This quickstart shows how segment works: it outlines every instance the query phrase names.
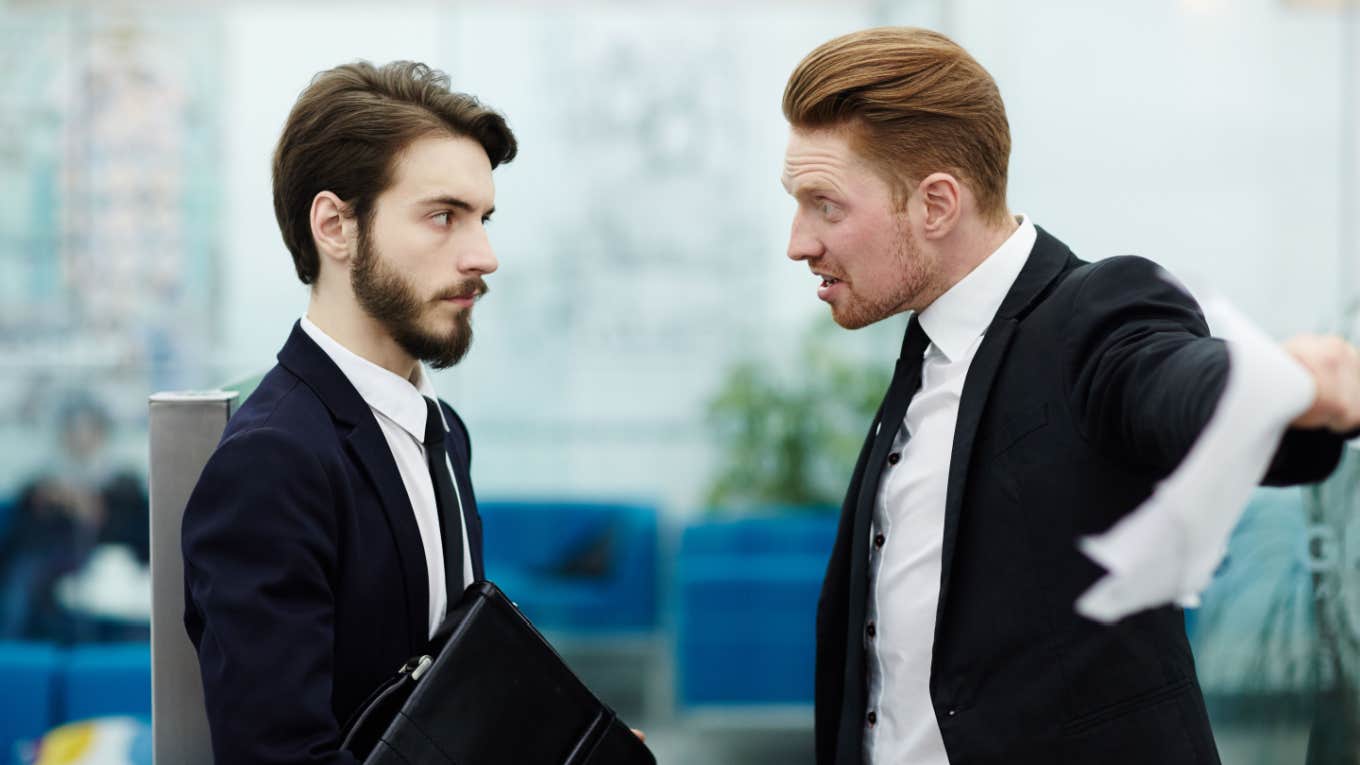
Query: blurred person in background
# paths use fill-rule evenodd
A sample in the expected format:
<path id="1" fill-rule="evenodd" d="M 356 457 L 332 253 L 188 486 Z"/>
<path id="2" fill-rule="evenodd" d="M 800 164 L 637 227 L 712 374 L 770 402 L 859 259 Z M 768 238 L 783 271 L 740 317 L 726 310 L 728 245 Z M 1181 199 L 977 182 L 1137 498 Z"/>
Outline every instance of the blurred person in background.
<path id="1" fill-rule="evenodd" d="M 471 310 L 498 264 L 485 229 L 494 208 L 493 168 L 515 157 L 517 142 L 502 116 L 450 87 L 447 76 L 420 63 L 398 62 L 379 67 L 361 61 L 320 72 L 301 94 L 285 123 L 273 160 L 275 214 L 299 281 L 310 286 L 310 301 L 268 374 L 233 417 L 188 502 L 183 521 L 187 631 L 198 653 L 215 760 L 226 763 L 351 763 L 356 757 L 341 749 L 341 727 L 372 691 L 423 649 L 465 586 L 482 577 L 481 528 L 470 481 L 471 442 L 459 416 L 437 397 L 424 362 L 439 370 L 457 364 L 472 343 Z"/>
<path id="2" fill-rule="evenodd" d="M 127 629 L 90 621 L 84 604 L 62 599 L 59 594 L 62 580 L 81 574 L 99 549 L 118 548 L 118 555 L 145 570 L 149 560 L 149 524 L 145 487 L 131 470 L 117 468 L 107 448 L 113 421 L 105 406 L 87 393 L 70 393 L 62 400 L 57 415 L 58 451 L 52 466 L 20 490 L 11 522 L 0 542 L 0 638 L 70 642 L 78 640 L 147 636 L 146 623 L 124 625 Z"/>
<path id="3" fill-rule="evenodd" d="M 1205 425 L 1225 385 L 1228 361 L 1225 344 L 1210 337 L 1198 305 L 1148 260 L 1126 256 L 1087 264 L 1026 216 L 1012 213 L 1005 198 L 1011 137 L 1003 103 L 993 78 L 964 50 L 938 32 L 884 27 L 832 39 L 809 54 L 789 77 L 782 106 L 791 128 L 782 181 L 797 203 L 787 254 L 819 278 L 818 294 L 841 327 L 855 329 L 912 310 L 896 372 L 851 478 L 817 613 L 816 752 L 817 763 L 955 763 L 1218 763 L 1179 607 L 1144 610 L 1108 627 L 1078 616 L 1073 603 L 1103 572 L 1078 550 L 1077 537 L 1104 530 L 1141 503 L 1180 461 Z M 1316 401 L 1284 437 L 1265 481 L 1278 484 L 1318 481 L 1334 470 L 1346 434 L 1360 426 L 1360 353 L 1337 338 L 1299 337 L 1284 347 L 1314 378 Z"/>

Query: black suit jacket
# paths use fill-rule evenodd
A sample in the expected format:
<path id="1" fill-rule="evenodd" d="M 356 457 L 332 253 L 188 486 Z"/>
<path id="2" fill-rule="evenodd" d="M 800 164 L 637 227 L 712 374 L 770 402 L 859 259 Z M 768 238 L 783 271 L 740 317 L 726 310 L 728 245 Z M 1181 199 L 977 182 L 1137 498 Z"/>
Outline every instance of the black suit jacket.
<path id="1" fill-rule="evenodd" d="M 378 684 L 426 646 L 428 634 L 428 587 L 424 551 L 414 514 L 391 451 L 368 405 L 324 352 L 296 324 L 274 367 L 231 420 L 186 506 L 182 533 L 186 586 L 186 627 L 198 653 L 216 763 L 352 763 L 354 758 L 338 751 L 340 726 Z M 482 579 L 481 524 L 469 479 L 470 444 L 465 427 L 453 410 L 441 402 L 451 429 L 446 444 L 462 496 L 474 573 Z"/>
<path id="2" fill-rule="evenodd" d="M 1074 601 L 1104 572 L 1077 550 L 1076 538 L 1105 530 L 1148 497 L 1157 481 L 1172 471 L 1207 421 L 1226 381 L 1227 355 L 1223 342 L 1211 338 L 1195 302 L 1163 279 L 1154 263 L 1127 256 L 1088 265 L 1041 228 L 1030 257 L 986 332 L 965 380 L 952 448 L 942 545 L 942 572 L 929 688 L 951 765 L 1089 763 L 1143 765 L 1218 762 L 1179 608 L 1151 609 L 1105 627 L 1077 615 Z M 901 421 L 879 423 L 893 402 L 884 400 L 853 474 L 817 611 L 816 744 L 819 765 L 860 763 L 866 720 L 864 631 L 869 523 L 887 448 L 875 441 L 892 438 Z M 1268 483 L 1319 481 L 1335 467 L 1343 439 L 1326 433 L 1290 431 L 1275 458 Z M 922 361 L 919 357 L 899 361 L 916 390 Z"/>

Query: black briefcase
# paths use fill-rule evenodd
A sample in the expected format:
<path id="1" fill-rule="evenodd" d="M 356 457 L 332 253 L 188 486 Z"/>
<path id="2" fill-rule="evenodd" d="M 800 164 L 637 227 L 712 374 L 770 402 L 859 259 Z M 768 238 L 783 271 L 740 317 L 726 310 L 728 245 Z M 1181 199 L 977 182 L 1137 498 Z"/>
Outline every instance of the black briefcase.
<path id="1" fill-rule="evenodd" d="M 343 747 L 371 765 L 656 765 L 652 752 L 571 671 L 556 652 L 493 583 L 482 581 L 469 586 L 432 639 L 428 654 L 413 658 L 362 704 L 346 728 Z"/>

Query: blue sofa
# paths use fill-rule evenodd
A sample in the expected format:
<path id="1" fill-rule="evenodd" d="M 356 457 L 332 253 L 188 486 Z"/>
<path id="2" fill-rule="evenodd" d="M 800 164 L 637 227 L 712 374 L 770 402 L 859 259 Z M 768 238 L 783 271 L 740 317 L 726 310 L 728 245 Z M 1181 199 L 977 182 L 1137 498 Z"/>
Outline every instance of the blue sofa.
<path id="1" fill-rule="evenodd" d="M 57 671 L 59 664 L 59 651 L 55 646 L 43 643 L 11 642 L 0 642 L 0 688 L 5 689 L 0 695 L 0 763 L 17 762 L 16 747 L 22 742 L 36 740 L 54 724 L 59 714 L 57 699 Z"/>
<path id="2" fill-rule="evenodd" d="M 150 720 L 151 713 L 151 668 L 150 645 L 145 643 L 79 645 L 67 650 L 58 674 L 58 696 L 62 701 L 62 722 L 109 716 L 134 716 Z"/>
<path id="3" fill-rule="evenodd" d="M 150 647 L 148 643 L 94 644 L 63 648 L 48 643 L 0 642 L 0 713 L 0 763 L 13 762 L 20 742 L 35 741 L 52 728 L 73 721 L 106 716 L 133 716 L 149 721 L 151 712 L 151 672 Z"/>
<path id="4" fill-rule="evenodd" d="M 816 604 L 836 528 L 836 516 L 830 511 L 815 513 L 699 522 L 684 529 L 676 567 L 677 609 L 676 677 L 679 707 L 801 705 L 812 704 Z"/>
<path id="5" fill-rule="evenodd" d="M 658 518 L 656 508 L 644 505 L 598 502 L 527 501 L 478 502 L 484 528 L 486 573 L 540 630 L 598 635 L 643 635 L 655 632 L 657 625 Z"/>

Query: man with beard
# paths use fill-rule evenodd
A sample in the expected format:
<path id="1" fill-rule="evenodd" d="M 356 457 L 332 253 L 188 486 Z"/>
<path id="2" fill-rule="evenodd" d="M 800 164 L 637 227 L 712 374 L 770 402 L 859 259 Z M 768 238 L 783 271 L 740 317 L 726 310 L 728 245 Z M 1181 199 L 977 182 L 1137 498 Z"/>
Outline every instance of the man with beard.
<path id="1" fill-rule="evenodd" d="M 1218 763 L 1179 608 L 1167 604 L 1104 626 L 1077 615 L 1074 602 L 1102 573 L 1076 546 L 1079 537 L 1105 530 L 1142 502 L 1183 457 L 1208 420 L 1224 388 L 1228 367 L 1226 346 L 1210 336 L 1198 306 L 1147 260 L 1127 256 L 1088 264 L 1027 217 L 1011 213 L 1006 197 L 1010 134 L 1002 100 L 993 78 L 966 52 L 942 34 L 885 27 L 830 40 L 805 57 L 789 78 L 782 105 L 792 128 L 785 156 L 783 183 L 797 203 L 787 255 L 808 265 L 836 322 L 852 329 L 912 310 L 893 379 L 850 481 L 817 612 L 816 757 L 819 765 L 880 764 Z M 1316 399 L 1285 436 L 1265 479 L 1278 483 L 1316 481 L 1336 467 L 1345 434 L 1360 426 L 1360 354 L 1338 338 L 1299 337 L 1283 346 L 1313 378 Z"/>
<path id="2" fill-rule="evenodd" d="M 447 77 L 420 64 L 397 62 L 380 68 L 361 62 L 324 71 L 302 92 L 284 127 L 273 162 L 274 207 L 299 279 L 311 287 L 309 306 L 278 355 L 278 362 L 229 423 L 185 510 L 182 535 L 186 584 L 186 628 L 198 652 L 215 760 L 224 763 L 351 763 L 355 759 L 340 749 L 340 728 L 370 692 L 423 647 L 466 586 L 481 577 L 481 527 L 469 478 L 470 440 L 455 410 L 438 400 L 422 362 L 440 370 L 458 362 L 470 346 L 472 305 L 487 291 L 483 278 L 498 267 L 484 227 L 494 208 L 493 168 L 514 158 L 517 142 L 502 117 L 468 96 L 450 91 Z"/>

